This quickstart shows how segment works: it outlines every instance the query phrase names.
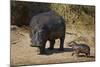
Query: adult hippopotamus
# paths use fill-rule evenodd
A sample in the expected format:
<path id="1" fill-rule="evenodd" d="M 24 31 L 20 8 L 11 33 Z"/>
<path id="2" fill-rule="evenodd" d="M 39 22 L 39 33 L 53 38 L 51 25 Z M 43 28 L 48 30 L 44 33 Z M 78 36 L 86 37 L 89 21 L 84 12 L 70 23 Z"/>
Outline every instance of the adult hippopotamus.
<path id="1" fill-rule="evenodd" d="M 46 42 L 49 41 L 50 41 L 50 47 L 47 49 L 52 50 L 54 49 L 55 39 L 60 39 L 60 46 L 59 50 L 63 50 L 64 41 L 65 37 L 65 33 L 66 27 L 64 19 L 59 15 L 53 11 L 50 11 L 48 12 L 41 13 L 37 15 L 32 17 L 32 19 L 30 23 L 30 30 L 31 44 L 32 42 L 31 46 L 39 47 L 40 51 L 40 54 L 45 54 L 46 53 L 45 48 Z"/>

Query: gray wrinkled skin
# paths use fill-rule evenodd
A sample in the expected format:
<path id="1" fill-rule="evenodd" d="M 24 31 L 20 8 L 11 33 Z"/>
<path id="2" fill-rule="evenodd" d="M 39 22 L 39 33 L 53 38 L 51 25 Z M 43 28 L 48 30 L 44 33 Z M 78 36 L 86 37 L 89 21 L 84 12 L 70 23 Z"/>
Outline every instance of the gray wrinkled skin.
<path id="1" fill-rule="evenodd" d="M 88 45 L 84 44 L 78 44 L 75 42 L 70 42 L 69 44 L 70 48 L 71 46 L 73 50 L 74 50 L 72 54 L 72 57 L 75 53 L 78 57 L 80 53 L 83 53 L 87 56 L 91 55 L 90 54 L 90 47 Z"/>
<path id="2" fill-rule="evenodd" d="M 40 48 L 40 54 L 46 53 L 45 52 L 45 45 L 48 39 L 50 42 L 50 47 L 48 49 L 52 50 L 54 48 L 55 40 L 56 39 L 60 39 L 60 50 L 63 50 L 63 45 L 65 37 L 65 30 L 66 26 L 65 28 L 65 23 L 62 17 L 57 15 L 57 14 L 54 13 L 56 12 L 51 11 L 43 13 L 37 15 L 32 18 L 30 25 L 30 34 L 32 45 L 30 46 L 35 46 Z"/>

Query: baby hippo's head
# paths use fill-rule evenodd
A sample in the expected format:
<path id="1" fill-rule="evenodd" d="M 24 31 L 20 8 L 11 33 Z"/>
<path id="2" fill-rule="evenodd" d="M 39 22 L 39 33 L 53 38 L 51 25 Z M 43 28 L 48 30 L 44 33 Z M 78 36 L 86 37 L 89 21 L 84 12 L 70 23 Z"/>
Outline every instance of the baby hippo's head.
<path id="1" fill-rule="evenodd" d="M 72 41 L 68 43 L 69 48 L 70 47 L 72 47 L 78 44 L 74 41 Z"/>

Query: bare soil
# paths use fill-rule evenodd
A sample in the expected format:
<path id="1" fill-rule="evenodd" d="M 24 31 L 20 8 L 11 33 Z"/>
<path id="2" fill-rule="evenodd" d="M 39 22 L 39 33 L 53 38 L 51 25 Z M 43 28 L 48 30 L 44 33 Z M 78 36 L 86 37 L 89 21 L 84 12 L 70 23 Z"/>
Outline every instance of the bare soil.
<path id="1" fill-rule="evenodd" d="M 27 27 L 20 27 L 22 28 L 18 28 L 15 30 L 11 31 L 11 65 L 32 65 L 43 64 L 47 64 L 62 63 L 78 62 L 82 62 L 95 61 L 95 40 L 94 33 L 88 34 L 90 35 L 83 33 L 85 34 L 80 35 L 79 33 L 72 31 L 74 30 L 69 30 L 71 31 L 78 34 L 78 36 L 69 34 L 66 34 L 64 45 L 64 51 L 62 51 L 62 52 L 58 50 L 60 41 L 58 40 L 56 40 L 55 47 L 55 49 L 51 51 L 50 51 L 46 49 L 46 51 L 49 53 L 45 55 L 39 55 L 39 49 L 35 47 L 31 47 L 30 44 L 31 44 L 30 41 L 29 32 Z M 69 47 L 68 46 L 67 44 L 69 44 L 67 43 L 71 41 L 74 40 L 78 42 L 83 42 L 89 45 L 91 50 L 90 55 L 89 57 L 85 57 L 84 55 L 80 55 L 80 57 L 72 56 L 71 57 L 72 51 L 73 50 Z M 49 44 L 49 42 L 46 43 L 46 48 L 48 48 Z"/>

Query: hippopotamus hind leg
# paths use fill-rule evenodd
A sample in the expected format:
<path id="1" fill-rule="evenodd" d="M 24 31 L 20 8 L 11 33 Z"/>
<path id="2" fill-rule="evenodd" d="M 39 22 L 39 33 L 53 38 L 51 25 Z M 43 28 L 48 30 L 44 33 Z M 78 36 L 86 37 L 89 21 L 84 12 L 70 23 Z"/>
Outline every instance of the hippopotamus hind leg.
<path id="1" fill-rule="evenodd" d="M 62 51 L 64 50 L 64 42 L 65 36 L 64 36 L 60 38 L 60 46 L 59 50 Z"/>

